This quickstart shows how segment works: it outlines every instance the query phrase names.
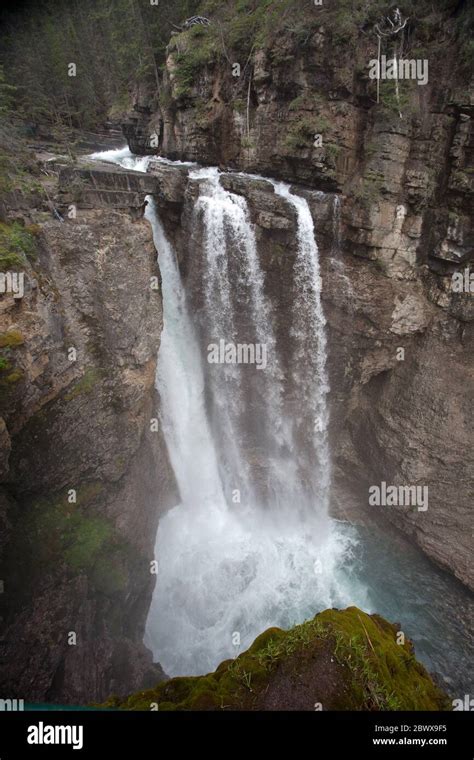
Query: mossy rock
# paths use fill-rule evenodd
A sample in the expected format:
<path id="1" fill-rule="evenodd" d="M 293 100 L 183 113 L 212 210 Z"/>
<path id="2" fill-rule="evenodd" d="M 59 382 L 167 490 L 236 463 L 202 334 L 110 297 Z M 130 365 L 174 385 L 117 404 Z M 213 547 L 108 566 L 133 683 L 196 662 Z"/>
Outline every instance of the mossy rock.
<path id="1" fill-rule="evenodd" d="M 6 332 L 0 334 L 0 348 L 14 348 L 24 343 L 24 338 L 21 332 L 13 329 Z"/>
<path id="2" fill-rule="evenodd" d="M 34 260 L 37 253 L 37 247 L 36 240 L 37 234 L 30 224 L 27 229 L 17 222 L 10 224 L 0 222 L 0 271 L 6 271 L 10 269 L 23 269 L 28 260 Z"/>
<path id="3" fill-rule="evenodd" d="M 113 697 L 102 706 L 128 710 L 369 710 L 430 710 L 434 711 L 451 709 L 449 700 L 435 684 L 425 669 L 415 658 L 411 642 L 396 643 L 400 638 L 398 628 L 377 615 L 368 615 L 354 606 L 344 610 L 326 610 L 305 623 L 286 631 L 276 628 L 268 629 L 257 638 L 249 649 L 234 660 L 226 660 L 212 673 L 200 676 L 174 678 L 160 683 L 154 688 L 134 694 L 124 699 Z"/>
<path id="4" fill-rule="evenodd" d="M 4 381 L 7 385 L 13 385 L 23 379 L 24 375 L 23 371 L 20 369 L 16 369 L 12 371 L 12 372 L 5 376 Z"/>
<path id="5" fill-rule="evenodd" d="M 15 357 L 15 353 L 18 348 L 24 344 L 24 337 L 20 331 L 12 329 L 0 334 L 0 400 L 7 401 L 12 390 L 17 386 L 15 385 L 24 379 L 24 372 L 21 368 L 16 366 Z"/>
<path id="6" fill-rule="evenodd" d="M 65 400 L 69 402 L 80 396 L 91 393 L 95 387 L 99 384 L 103 376 L 102 370 L 94 367 L 86 369 L 84 375 L 79 379 L 68 393 L 64 397 Z"/>

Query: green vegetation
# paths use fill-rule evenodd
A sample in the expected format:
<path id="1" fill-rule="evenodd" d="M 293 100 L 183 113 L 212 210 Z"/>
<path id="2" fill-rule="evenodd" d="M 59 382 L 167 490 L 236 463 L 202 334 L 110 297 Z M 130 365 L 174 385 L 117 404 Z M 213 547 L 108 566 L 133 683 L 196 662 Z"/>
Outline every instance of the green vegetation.
<path id="1" fill-rule="evenodd" d="M 36 242 L 34 233 L 16 222 L 12 224 L 0 223 L 0 271 L 23 269 L 26 264 L 28 259 L 33 260 L 36 255 Z"/>
<path id="2" fill-rule="evenodd" d="M 0 126 L 0 194 L 15 192 L 27 196 L 42 192 L 42 187 L 35 175 L 39 169 L 33 164 L 31 155 L 25 150 L 25 146 L 18 137 L 20 131 L 17 125 L 10 122 Z"/>
<path id="3" fill-rule="evenodd" d="M 310 147 L 314 139 L 314 135 L 316 131 L 313 127 L 313 123 L 306 119 L 302 119 L 290 129 L 285 139 L 285 145 L 292 150 L 297 150 L 301 148 Z"/>
<path id="4" fill-rule="evenodd" d="M 351 195 L 359 205 L 368 210 L 375 204 L 380 197 L 381 187 L 381 182 L 379 179 L 365 178 L 360 186 L 352 191 Z"/>
<path id="5" fill-rule="evenodd" d="M 21 332 L 17 330 L 11 330 L 0 334 L 0 348 L 13 348 L 23 344 L 24 342 L 24 338 Z"/>
<path id="6" fill-rule="evenodd" d="M 94 368 L 88 368 L 85 372 L 83 376 L 64 397 L 66 401 L 71 401 L 81 395 L 91 393 L 95 386 L 99 383 L 102 378 L 102 373 L 100 369 Z"/>
<path id="7" fill-rule="evenodd" d="M 246 136 L 244 136 L 241 141 L 241 144 L 242 148 L 249 150 L 255 147 L 255 145 L 254 141 L 250 138 Z"/>
<path id="8" fill-rule="evenodd" d="M 414 111 L 410 98 L 410 94 L 413 90 L 413 82 L 405 80 L 399 82 L 399 92 L 397 97 L 394 80 L 381 81 L 380 92 L 380 102 L 383 108 L 392 113 L 400 113 L 404 116 L 411 116 Z"/>
<path id="9" fill-rule="evenodd" d="M 87 518 L 78 520 L 75 527 L 74 542 L 70 545 L 64 547 L 64 558 L 71 569 L 77 572 L 89 569 L 93 566 L 96 559 L 98 559 L 106 541 L 110 537 L 111 531 L 109 524 L 100 518 Z"/>
<path id="10" fill-rule="evenodd" d="M 165 58 L 165 52 L 173 27 L 198 11 L 199 0 L 175 0 L 154 5 L 138 0 L 83 0 L 79 3 L 71 3 L 66 0 L 46 0 L 29 8 L 27 13 L 19 13 L 20 9 L 1 12 L 3 32 L 1 60 L 4 68 L 6 81 L 2 80 L 0 70 L 0 105 L 12 106 L 14 92 L 15 111 L 33 126 L 38 123 L 49 123 L 58 133 L 73 128 L 85 129 L 100 124 L 111 115 L 122 112 L 130 107 L 132 93 L 137 85 L 157 91 L 159 82 L 159 69 Z M 70 62 L 76 65 L 76 76 L 71 76 Z"/>
<path id="11" fill-rule="evenodd" d="M 64 567 L 63 574 L 72 576 L 85 575 L 95 590 L 109 596 L 123 591 L 130 582 L 130 574 L 137 578 L 148 573 L 148 562 L 138 551 L 116 533 L 112 523 L 100 514 L 102 503 L 106 496 L 105 485 L 99 481 L 90 481 L 76 487 L 76 503 L 69 503 L 69 488 L 26 503 L 16 514 L 12 511 L 11 518 L 15 524 L 14 537 L 6 549 L 3 568 L 13 594 L 14 604 L 20 607 L 25 596 L 33 593 L 38 578 L 46 577 L 52 568 Z M 44 410 L 37 414 L 37 422 L 40 430 L 45 423 L 45 416 L 49 413 Z"/>
<path id="12" fill-rule="evenodd" d="M 11 372 L 7 374 L 1 378 L 0 383 L 5 383 L 8 385 L 12 385 L 16 383 L 21 380 L 24 376 L 23 372 L 20 368 L 16 368 Z"/>
<path id="13" fill-rule="evenodd" d="M 265 709 L 265 700 L 271 695 L 273 709 L 289 709 L 292 705 L 293 690 L 297 684 L 300 700 L 302 684 L 305 684 L 307 710 L 314 709 L 314 703 L 320 701 L 324 710 L 436 710 L 451 709 L 448 700 L 433 682 L 422 665 L 414 658 L 411 643 L 397 644 L 397 627 L 376 615 L 370 616 L 354 607 L 342 611 L 328 610 L 316 615 L 314 619 L 286 631 L 273 627 L 259 636 L 248 650 L 233 660 L 225 660 L 214 672 L 204 676 L 175 678 L 158 684 L 155 688 L 137 693 L 124 700 L 112 696 L 104 706 L 132 710 L 150 710 L 155 703 L 160 711 L 185 710 Z"/>
<path id="14" fill-rule="evenodd" d="M 73 130 L 94 127 L 110 117 L 118 118 L 130 107 L 134 92 L 149 93 L 150 105 L 166 104 L 167 95 L 161 86 L 168 42 L 177 47 L 178 96 L 185 97 L 202 68 L 217 60 L 240 63 L 246 73 L 240 83 L 247 81 L 251 66 L 251 52 L 266 48 L 271 66 L 284 66 L 322 29 L 328 45 L 339 50 L 349 77 L 354 69 L 366 75 L 368 57 L 375 54 L 377 41 L 373 26 L 391 9 L 385 0 L 340 0 L 317 7 L 309 0 L 162 0 L 156 5 L 138 0 L 82 0 L 77 4 L 64 0 L 45 0 L 29 8 L 28 15 L 6 10 L 1 15 L 4 29 L 0 57 L 0 114 L 20 116 L 33 135 L 37 124 L 47 123 L 51 134 L 69 145 L 73 144 Z M 455 16 L 451 0 L 405 0 L 401 10 L 410 20 L 410 30 L 405 39 L 404 54 L 423 49 L 441 56 L 448 46 L 458 46 L 454 67 L 466 71 L 474 57 L 472 37 L 474 14 L 472 4 L 465 3 Z M 208 16 L 211 22 L 209 27 L 196 26 L 185 32 L 171 36 L 179 24 L 196 12 Z M 76 64 L 76 76 L 70 76 L 69 63 Z M 0 150 L 0 182 L 2 171 L 2 156 Z"/>
<path id="15" fill-rule="evenodd" d="M 0 65 L 0 116 L 4 116 L 9 114 L 13 103 L 13 98 L 16 88 L 6 82 L 4 70 L 3 66 Z"/>
<path id="16" fill-rule="evenodd" d="M 245 113 L 246 111 L 246 105 L 245 101 L 241 98 L 237 98 L 232 102 L 233 109 L 239 113 Z"/>
<path id="17" fill-rule="evenodd" d="M 0 396 L 8 398 L 8 390 L 23 378 L 23 371 L 19 368 L 15 366 L 14 351 L 24 343 L 24 337 L 20 331 L 16 330 L 10 330 L 0 334 Z"/>
<path id="18" fill-rule="evenodd" d="M 312 117 L 305 117 L 301 119 L 292 126 L 287 135 L 285 141 L 286 146 L 292 150 L 311 147 L 314 141 L 316 134 L 320 134 L 324 137 L 330 125 L 325 117 L 314 116 Z"/>
<path id="19" fill-rule="evenodd" d="M 219 50 L 216 30 L 212 27 L 195 26 L 188 30 L 174 37 L 174 44 L 177 52 L 175 56 L 176 69 L 175 73 L 177 82 L 176 97 L 182 97 L 189 93 L 198 73 L 206 66 L 217 60 Z"/>
<path id="20" fill-rule="evenodd" d="M 77 503 L 68 503 L 68 493 L 64 491 L 52 497 L 34 502 L 27 511 L 23 525 L 23 531 L 30 541 L 36 541 L 38 546 L 35 550 L 36 560 L 40 565 L 46 565 L 51 561 L 64 560 L 74 572 L 90 570 L 103 549 L 106 542 L 111 538 L 112 532 L 110 525 L 103 519 L 95 517 L 89 517 L 84 510 L 99 497 L 103 490 L 101 483 L 92 483 L 77 489 Z M 92 484 L 93 490 L 89 490 Z"/>
<path id="21" fill-rule="evenodd" d="M 292 100 L 289 105 L 289 111 L 299 111 L 304 110 L 317 111 L 326 105 L 324 100 L 319 93 L 311 92 L 305 92 Z"/>

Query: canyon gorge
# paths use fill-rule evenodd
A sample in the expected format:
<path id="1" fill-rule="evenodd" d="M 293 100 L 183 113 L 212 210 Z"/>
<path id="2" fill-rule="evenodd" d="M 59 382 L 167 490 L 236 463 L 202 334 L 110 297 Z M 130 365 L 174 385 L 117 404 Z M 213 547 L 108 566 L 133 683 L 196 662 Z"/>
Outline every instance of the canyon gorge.
<path id="1" fill-rule="evenodd" d="M 155 699 L 186 709 L 219 709 L 228 692 L 207 682 L 205 694 L 158 685 L 168 677 L 223 673 L 218 664 L 243 653 L 265 629 L 288 629 L 313 618 L 336 627 L 355 624 L 357 606 L 377 647 L 401 630 L 415 645 L 415 654 L 450 698 L 469 693 L 470 675 L 462 664 L 473 655 L 472 476 L 473 292 L 452 287 L 453 275 L 468 273 L 473 259 L 473 75 L 465 70 L 457 22 L 468 6 L 452 2 L 413 26 L 406 54 L 430 59 L 428 83 L 399 81 L 401 95 L 382 82 L 380 102 L 367 65 L 377 47 L 368 22 L 356 41 L 331 10 L 307 4 L 293 17 L 291 3 L 276 3 L 278 33 L 257 36 L 247 50 L 244 41 L 253 4 L 238 13 L 227 3 L 202 3 L 211 26 L 193 26 L 170 36 L 158 82 L 134 83 L 132 104 L 115 128 L 80 137 L 72 160 L 45 133 L 22 139 L 21 157 L 32 185 L 8 187 L 0 197 L 0 233 L 5 249 L 14 240 L 26 279 L 23 298 L 7 292 L 0 296 L 0 472 L 1 692 L 34 703 L 99 704 L 139 709 Z M 209 345 L 221 341 L 265 347 L 265 365 L 208 362 Z M 368 490 L 381 484 L 428 489 L 427 509 L 405 504 L 371 505 Z M 444 709 L 443 699 L 424 682 L 422 704 L 403 691 L 409 709 Z M 283 686 L 275 681 L 255 709 L 288 709 Z M 361 709 L 332 690 L 327 709 Z M 338 621 L 331 608 L 348 608 Z M 302 692 L 299 707 L 306 710 L 308 695 Z M 246 657 L 257 657 L 262 641 Z M 243 695 L 237 709 L 250 707 Z"/>

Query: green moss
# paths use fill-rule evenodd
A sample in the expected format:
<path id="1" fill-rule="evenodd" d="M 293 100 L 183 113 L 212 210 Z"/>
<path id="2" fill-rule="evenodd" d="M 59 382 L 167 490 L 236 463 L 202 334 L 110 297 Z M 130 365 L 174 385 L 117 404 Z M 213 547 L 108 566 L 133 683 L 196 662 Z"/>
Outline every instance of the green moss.
<path id="1" fill-rule="evenodd" d="M 76 491 L 76 505 L 80 507 L 82 506 L 86 506 L 97 500 L 103 493 L 104 489 L 104 485 L 98 481 L 94 481 L 92 482 L 88 482 L 80 486 Z"/>
<path id="2" fill-rule="evenodd" d="M 36 243 L 35 234 L 16 222 L 12 224 L 0 223 L 0 270 L 5 271 L 9 269 L 19 269 L 25 266 L 28 259 L 33 260 L 36 256 Z"/>
<path id="3" fill-rule="evenodd" d="M 11 330 L 0 334 L 0 348 L 14 348 L 23 344 L 24 342 L 24 338 L 21 332 L 17 330 Z"/>
<path id="4" fill-rule="evenodd" d="M 27 544 L 38 568 L 46 565 L 50 562 L 66 561 L 75 571 L 86 566 L 90 567 L 103 545 L 105 538 L 110 537 L 111 531 L 107 523 L 94 517 L 89 517 L 81 508 L 92 503 L 102 491 L 103 485 L 92 482 L 76 489 L 76 503 L 69 503 L 67 490 L 55 494 L 46 499 L 34 501 L 21 513 L 21 527 L 18 533 Z"/>
<path id="5" fill-rule="evenodd" d="M 353 688 L 363 694 L 363 702 L 358 709 L 383 710 L 429 710 L 450 709 L 449 701 L 433 682 L 424 667 L 414 659 L 412 643 L 407 639 L 404 644 L 397 644 L 397 626 L 392 625 L 379 616 L 369 616 L 355 607 L 349 607 L 342 616 L 335 610 L 327 610 L 319 616 L 322 623 L 328 626 L 328 632 L 335 640 L 334 654 L 338 662 L 350 670 Z"/>
<path id="6" fill-rule="evenodd" d="M 112 698 L 104 705 L 133 710 L 147 710 L 156 702 L 160 710 L 195 710 L 260 709 L 270 687 L 280 700 L 280 709 L 287 709 L 291 704 L 291 691 L 296 678 L 298 684 L 306 683 L 308 691 L 308 709 L 313 709 L 315 696 L 324 703 L 324 695 L 319 692 L 318 667 L 325 683 L 329 670 L 330 681 L 339 685 L 338 693 L 328 695 L 329 704 L 324 709 L 392 710 L 432 710 L 449 709 L 449 702 L 415 658 L 409 641 L 402 645 L 396 644 L 397 628 L 376 615 L 370 616 L 354 607 L 342 611 L 326 610 L 305 623 L 286 631 L 276 628 L 269 629 L 257 638 L 249 649 L 234 660 L 226 660 L 214 672 L 204 676 L 173 678 L 123 700 Z M 305 672 L 310 673 L 312 678 L 305 677 Z"/>
<path id="7" fill-rule="evenodd" d="M 0 385 L 1 397 L 4 402 L 8 401 L 10 393 L 15 385 L 24 378 L 24 373 L 22 369 L 15 366 L 14 353 L 24 342 L 24 338 L 21 332 L 17 330 L 11 330 L 0 334 Z"/>
<path id="8" fill-rule="evenodd" d="M 90 393 L 100 381 L 102 377 L 102 373 L 100 369 L 94 368 L 88 368 L 83 376 L 65 396 L 65 400 L 70 401 L 81 395 Z"/>
<path id="9" fill-rule="evenodd" d="M 304 117 L 297 122 L 290 128 L 285 140 L 285 145 L 291 150 L 296 150 L 311 147 L 313 143 L 315 134 L 323 134 L 328 125 L 325 119 L 308 118 Z"/>
<path id="10" fill-rule="evenodd" d="M 64 553 L 64 558 L 71 569 L 75 572 L 79 572 L 93 568 L 96 559 L 98 559 L 106 541 L 110 538 L 111 532 L 110 525 L 104 520 L 100 518 L 84 518 L 76 522 L 73 543 L 65 548 Z"/>
<path id="11" fill-rule="evenodd" d="M 200 70 L 216 61 L 220 50 L 216 30 L 212 27 L 193 26 L 190 30 L 181 33 L 174 38 L 174 44 L 176 48 L 174 59 L 176 68 L 175 73 L 177 86 L 176 93 L 177 98 L 189 95 Z"/>
<path id="12" fill-rule="evenodd" d="M 18 382 L 24 377 L 24 372 L 20 369 L 15 369 L 15 370 L 7 375 L 4 380 L 7 384 L 12 385 Z"/>
<path id="13" fill-rule="evenodd" d="M 94 585 L 98 590 L 106 595 L 111 595 L 124 590 L 127 586 L 129 578 L 127 570 L 123 561 L 123 557 L 120 546 L 110 547 L 102 546 L 109 549 L 103 554 L 99 554 L 93 566 L 91 575 Z"/>
<path id="14" fill-rule="evenodd" d="M 73 575 L 87 575 L 92 588 L 108 597 L 127 589 L 131 576 L 135 581 L 148 573 L 148 561 L 132 546 L 118 536 L 109 520 L 96 512 L 105 489 L 101 482 L 90 482 L 76 488 L 76 503 L 68 503 L 69 489 L 53 494 L 48 498 L 32 501 L 19 512 L 15 519 L 15 539 L 8 545 L 5 555 L 4 572 L 15 595 L 15 603 L 21 606 L 23 598 L 33 592 L 34 580 L 38 575 L 45 575 L 53 568 L 64 567 L 64 571 Z M 111 631 L 120 631 L 123 625 L 119 607 L 107 622 Z M 21 567 L 18 566 L 18 557 L 23 557 Z"/>

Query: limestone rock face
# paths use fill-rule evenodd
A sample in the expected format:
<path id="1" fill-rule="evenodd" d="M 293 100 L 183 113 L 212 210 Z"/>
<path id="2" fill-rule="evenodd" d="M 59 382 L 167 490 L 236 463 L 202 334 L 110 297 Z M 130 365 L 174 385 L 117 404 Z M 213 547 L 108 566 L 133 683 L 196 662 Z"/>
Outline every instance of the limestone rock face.
<path id="1" fill-rule="evenodd" d="M 192 30 L 171 37 L 158 108 L 146 107 L 132 114 L 124 130 L 132 150 L 271 176 L 322 190 L 342 192 L 345 196 L 343 239 L 350 252 L 378 261 L 390 276 L 409 280 L 417 263 L 427 263 L 434 268 L 462 264 L 473 258 L 474 234 L 472 227 L 473 180 L 472 81 L 458 62 L 462 59 L 457 40 L 445 48 L 442 58 L 437 53 L 438 32 L 422 39 L 430 61 L 429 85 L 423 86 L 401 81 L 401 103 L 389 98 L 382 83 L 380 103 L 376 100 L 375 82 L 368 77 L 368 63 L 376 51 L 370 34 L 349 38 L 340 30 L 336 9 L 326 8 L 316 11 L 308 6 L 288 25 L 270 31 L 265 44 L 254 46 L 242 76 L 235 78 L 229 60 L 241 60 L 238 48 L 220 57 L 221 40 L 215 40 L 212 27 L 194 38 Z M 221 31 L 224 40 L 231 38 L 235 14 L 228 17 Z M 453 23 L 439 8 L 433 29 Z M 148 147 L 151 133 L 161 137 L 156 148 Z M 303 44 L 295 29 L 306 29 Z"/>
<path id="2" fill-rule="evenodd" d="M 473 333 L 472 322 L 466 325 L 451 314 L 449 307 L 442 308 L 431 301 L 434 291 L 441 292 L 430 274 L 420 273 L 420 280 L 402 284 L 383 275 L 369 262 L 362 266 L 348 257 L 343 270 L 325 265 L 325 306 L 329 329 L 329 365 L 331 384 L 332 441 L 334 461 L 334 509 L 352 519 L 363 519 L 359 506 L 376 512 L 411 536 L 428 555 L 472 588 L 474 580 L 470 558 L 470 516 L 473 493 L 471 432 L 469 420 L 473 383 L 472 360 Z M 369 487 L 383 482 L 396 485 L 427 486 L 429 495 L 427 511 L 420 511 L 414 506 L 369 506 Z"/>
<path id="3" fill-rule="evenodd" d="M 159 276 L 150 225 L 144 220 L 137 220 L 118 203 L 119 211 L 111 203 L 99 210 L 78 207 L 76 219 L 36 221 L 37 259 L 27 266 L 24 298 L 2 302 L 0 333 L 17 378 L 2 395 L 0 436 L 2 443 L 0 502 L 2 603 L 0 680 L 3 693 L 36 702 L 81 703 L 152 684 L 164 674 L 141 642 L 155 577 L 150 572 L 159 512 L 175 502 L 176 490 L 161 431 L 151 433 L 150 420 L 159 416 L 154 376 L 162 326 L 162 296 L 150 283 Z"/>
<path id="4" fill-rule="evenodd" d="M 322 298 L 328 325 L 328 370 L 330 378 L 330 431 L 333 456 L 333 512 L 357 521 L 363 520 L 367 510 L 375 510 L 412 537 L 427 554 L 469 586 L 474 587 L 470 555 L 469 509 L 472 502 L 473 466 L 469 416 L 473 382 L 471 357 L 473 324 L 469 319 L 470 294 L 454 294 L 449 286 L 450 278 L 421 265 L 412 268 L 410 279 L 402 279 L 375 260 L 344 253 L 338 241 L 346 199 L 294 185 L 292 191 L 306 198 L 312 213 L 320 255 L 323 285 Z M 266 291 L 272 303 L 286 384 L 292 390 L 291 346 L 287 346 L 294 296 L 294 262 L 296 257 L 297 231 L 294 208 L 274 192 L 271 182 L 225 173 L 220 176 L 223 187 L 245 197 L 255 230 L 260 263 L 264 274 Z M 194 275 L 202 254 L 202 240 L 192 212 L 197 192 L 195 179 L 189 181 L 171 219 L 166 199 L 157 199 L 158 207 L 175 245 L 193 312 L 197 321 L 204 306 L 202 290 Z M 416 507 L 370 507 L 368 487 L 382 483 L 429 487 L 428 510 L 419 512 Z M 245 323 L 245 312 L 239 316 Z"/>
<path id="5" fill-rule="evenodd" d="M 0 453 L 1 457 L 0 462 L 0 477 L 4 477 L 8 474 L 9 466 L 9 457 L 11 449 L 11 443 L 10 438 L 4 418 L 0 418 Z"/>
<path id="6" fill-rule="evenodd" d="M 474 296 L 468 287 L 456 293 L 451 276 L 463 273 L 474 262 L 472 84 L 462 62 L 462 34 L 438 52 L 439 31 L 456 22 L 449 10 L 435 9 L 432 30 L 424 35 L 422 44 L 431 63 L 427 86 L 400 81 L 401 100 L 388 97 L 386 83 L 381 83 L 378 103 L 375 82 L 368 77 L 366 66 L 377 50 L 366 25 L 363 35 L 346 36 L 334 8 L 321 8 L 316 17 L 308 5 L 290 20 L 276 18 L 263 43 L 253 47 L 245 74 L 235 79 L 228 60 L 212 42 L 212 28 L 195 39 L 190 31 L 174 36 L 170 42 L 159 108 L 140 115 L 137 134 L 147 134 L 163 125 L 158 153 L 168 158 L 193 161 L 285 180 L 307 198 L 312 212 L 322 259 L 323 303 L 328 321 L 332 451 L 334 455 L 334 510 L 361 520 L 369 486 L 382 482 L 430 487 L 427 511 L 396 507 L 378 508 L 384 516 L 410 535 L 429 555 L 472 588 L 474 580 L 469 564 L 470 508 L 472 501 L 472 434 L 468 423 L 473 386 L 472 359 Z M 265 180 L 224 173 L 221 180 L 225 188 L 247 197 L 269 293 L 277 307 L 281 335 L 292 300 L 292 268 L 295 240 L 295 218 Z M 168 225 L 186 278 L 189 273 L 185 257 L 186 240 L 194 240 L 185 204 Z M 234 30 L 234 17 L 223 15 L 223 39 Z M 200 298 L 192 281 L 187 282 L 198 314 Z M 411 34 L 414 45 L 421 28 L 414 23 Z M 186 80 L 187 64 L 193 68 L 193 78 Z"/>

